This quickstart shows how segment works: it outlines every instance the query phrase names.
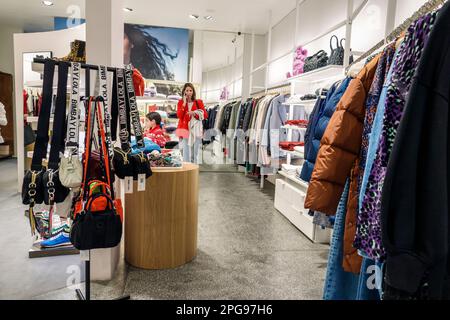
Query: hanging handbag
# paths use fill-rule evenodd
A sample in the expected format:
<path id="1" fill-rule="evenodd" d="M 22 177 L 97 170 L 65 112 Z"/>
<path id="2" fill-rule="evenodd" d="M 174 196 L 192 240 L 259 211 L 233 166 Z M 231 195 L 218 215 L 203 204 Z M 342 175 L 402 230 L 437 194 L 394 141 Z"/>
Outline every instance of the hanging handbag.
<path id="1" fill-rule="evenodd" d="M 120 243 L 122 235 L 122 223 L 120 217 L 117 213 L 113 201 L 109 195 L 103 193 L 99 193 L 87 199 L 85 209 L 79 214 L 78 214 L 72 226 L 70 234 L 70 239 L 75 248 L 79 250 L 86 250 L 115 247 Z M 106 199 L 108 203 L 104 210 L 93 211 L 92 208 L 93 203 L 100 198 Z"/>
<path id="2" fill-rule="evenodd" d="M 94 107 L 94 98 L 89 98 L 86 137 L 86 150 L 84 157 L 83 187 L 79 199 L 75 205 L 72 229 L 70 235 L 71 242 L 78 250 L 85 250 L 114 247 L 119 244 L 122 236 L 123 209 L 120 199 L 114 200 L 114 191 L 111 180 L 110 171 L 110 159 L 107 150 L 106 136 L 101 115 L 101 103 L 97 100 Z M 90 165 L 95 118 L 97 118 L 98 134 L 100 141 L 99 145 L 102 163 L 102 167 L 105 169 L 106 182 L 90 179 L 87 169 Z"/>
<path id="3" fill-rule="evenodd" d="M 114 148 L 113 162 L 115 173 L 121 180 L 128 176 L 134 176 L 134 165 L 131 158 L 130 136 L 129 131 L 130 126 L 127 114 L 126 98 L 125 97 L 126 91 L 124 73 L 124 69 L 117 69 L 115 73 L 113 82 L 112 105 L 112 124 L 113 140 L 117 135 L 117 119 L 118 117 L 120 131 L 119 136 L 121 146 Z"/>
<path id="4" fill-rule="evenodd" d="M 27 171 L 24 177 L 22 187 L 22 203 L 25 205 L 30 205 L 30 209 L 32 212 L 32 207 L 36 204 L 41 204 L 44 200 L 44 193 L 43 176 L 45 169 L 42 164 L 43 159 L 47 157 L 47 148 L 49 140 L 49 127 L 52 102 L 53 82 L 54 73 L 56 62 L 52 60 L 47 60 L 44 65 L 43 94 L 43 100 L 40 115 L 38 119 L 38 123 L 36 139 L 32 160 L 31 169 Z M 35 230 L 31 212 L 30 215 L 30 222 L 33 234 Z"/>
<path id="5" fill-rule="evenodd" d="M 138 180 L 140 174 L 145 174 L 146 179 L 152 175 L 150 163 L 144 152 L 146 145 L 144 141 L 142 129 L 140 121 L 139 112 L 136 104 L 136 100 L 132 78 L 132 72 L 131 66 L 128 65 L 125 69 L 126 90 L 127 94 L 127 107 L 129 107 L 130 113 L 131 121 L 136 139 L 136 143 L 138 150 L 133 149 L 133 153 L 132 157 L 134 161 L 132 161 L 133 165 L 133 179 Z"/>
<path id="6" fill-rule="evenodd" d="M 63 186 L 70 188 L 79 188 L 82 182 L 83 172 L 82 164 L 78 156 L 79 142 L 79 131 L 80 111 L 79 107 L 80 99 L 79 88 L 80 90 L 80 75 L 81 63 L 71 62 L 71 84 L 70 107 L 67 124 L 66 140 L 64 156 L 60 161 L 59 172 L 59 177 Z"/>
<path id="7" fill-rule="evenodd" d="M 319 68 L 325 67 L 328 63 L 328 57 L 327 53 L 323 50 L 321 50 L 314 55 L 305 59 L 304 72 L 309 72 Z"/>
<path id="8" fill-rule="evenodd" d="M 67 88 L 68 70 L 68 64 L 64 62 L 59 62 L 58 71 L 58 85 L 56 102 L 51 143 L 51 147 L 47 171 L 43 174 L 44 194 L 44 203 L 47 205 L 52 205 L 55 203 L 60 203 L 64 201 L 71 190 L 62 185 L 59 176 L 59 170 L 60 154 L 64 149 L 64 134 L 66 115 Z"/>

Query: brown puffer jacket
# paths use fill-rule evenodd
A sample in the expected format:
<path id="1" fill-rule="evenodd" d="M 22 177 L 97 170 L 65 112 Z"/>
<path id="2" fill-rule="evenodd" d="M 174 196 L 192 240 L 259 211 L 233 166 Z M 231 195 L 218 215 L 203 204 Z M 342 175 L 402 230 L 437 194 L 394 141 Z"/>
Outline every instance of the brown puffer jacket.
<path id="1" fill-rule="evenodd" d="M 362 134 L 365 115 L 365 101 L 373 81 L 380 55 L 378 55 L 363 68 L 356 78 L 351 81 L 346 91 L 339 102 L 323 136 L 305 202 L 305 207 L 312 210 L 322 212 L 328 215 L 335 215 L 346 181 L 350 177 L 350 190 L 347 208 L 344 241 L 344 252 L 343 267 L 346 272 L 360 273 L 362 258 L 357 254 L 357 250 L 352 246 L 356 232 L 356 219 L 358 199 L 357 181 L 358 173 L 358 162 L 362 139 Z"/>

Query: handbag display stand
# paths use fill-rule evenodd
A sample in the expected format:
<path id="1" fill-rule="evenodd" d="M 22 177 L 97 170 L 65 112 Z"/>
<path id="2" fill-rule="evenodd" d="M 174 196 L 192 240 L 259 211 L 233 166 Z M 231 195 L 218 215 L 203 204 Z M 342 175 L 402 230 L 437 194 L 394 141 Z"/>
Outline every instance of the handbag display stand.
<path id="1" fill-rule="evenodd" d="M 87 254 L 81 253 L 86 256 L 85 263 L 85 291 L 84 295 L 80 289 L 76 289 L 76 293 L 79 300 L 87 300 L 85 301 L 91 300 L 91 296 L 90 277 L 90 250 L 85 253 Z M 85 70 L 85 97 L 90 97 L 90 70 L 99 70 L 98 66 L 94 65 L 85 64 L 81 64 L 81 68 Z M 35 58 L 33 62 L 43 64 L 45 63 L 45 59 Z M 116 300 L 126 300 L 131 299 L 129 295 L 121 297 L 114 299 Z M 108 67 L 107 71 L 115 73 L 116 68 Z M 58 65 L 58 62 L 55 63 Z"/>

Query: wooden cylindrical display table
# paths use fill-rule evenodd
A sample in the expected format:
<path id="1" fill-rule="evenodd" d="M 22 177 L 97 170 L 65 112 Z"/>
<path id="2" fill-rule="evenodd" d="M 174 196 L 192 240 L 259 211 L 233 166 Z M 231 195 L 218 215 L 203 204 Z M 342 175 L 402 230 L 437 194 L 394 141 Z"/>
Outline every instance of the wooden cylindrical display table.
<path id="1" fill-rule="evenodd" d="M 199 166 L 185 162 L 182 169 L 166 169 L 152 168 L 153 174 L 146 182 L 146 191 L 137 192 L 137 181 L 133 185 L 134 194 L 125 194 L 125 257 L 127 262 L 133 266 L 145 269 L 165 269 L 178 267 L 192 260 L 196 256 L 197 248 L 198 208 L 198 176 Z"/>

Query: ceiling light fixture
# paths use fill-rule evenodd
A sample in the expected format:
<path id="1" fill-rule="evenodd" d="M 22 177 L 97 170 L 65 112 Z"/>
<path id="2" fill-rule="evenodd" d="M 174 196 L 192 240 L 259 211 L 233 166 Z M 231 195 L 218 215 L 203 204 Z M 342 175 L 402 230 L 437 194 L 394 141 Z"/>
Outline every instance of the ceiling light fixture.
<path id="1" fill-rule="evenodd" d="M 204 19 L 207 20 L 211 20 L 214 18 L 210 15 L 206 16 L 204 16 Z"/>
<path id="2" fill-rule="evenodd" d="M 53 4 L 53 2 L 51 1 L 42 1 L 42 4 L 46 6 L 52 6 Z"/>
<path id="3" fill-rule="evenodd" d="M 191 14 L 188 16 L 192 19 L 198 19 L 199 17 L 200 16 L 195 14 Z"/>
<path id="4" fill-rule="evenodd" d="M 134 10 L 131 8 L 126 7 L 122 9 L 126 12 L 131 12 Z"/>

